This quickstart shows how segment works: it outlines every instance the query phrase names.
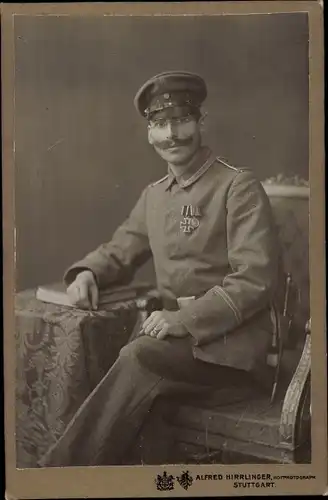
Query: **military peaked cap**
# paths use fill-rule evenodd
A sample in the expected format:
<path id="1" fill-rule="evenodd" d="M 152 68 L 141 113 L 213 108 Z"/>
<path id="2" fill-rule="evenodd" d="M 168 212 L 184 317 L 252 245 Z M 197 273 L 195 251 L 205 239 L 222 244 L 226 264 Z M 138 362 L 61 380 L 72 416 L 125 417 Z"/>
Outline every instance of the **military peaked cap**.
<path id="1" fill-rule="evenodd" d="M 179 106 L 190 108 L 199 108 L 207 96 L 207 89 L 204 80 L 199 76 L 193 73 L 181 71 L 171 71 L 158 74 L 146 81 L 138 91 L 134 99 L 134 103 L 136 108 L 144 117 L 149 118 L 155 113 L 162 110 Z"/>

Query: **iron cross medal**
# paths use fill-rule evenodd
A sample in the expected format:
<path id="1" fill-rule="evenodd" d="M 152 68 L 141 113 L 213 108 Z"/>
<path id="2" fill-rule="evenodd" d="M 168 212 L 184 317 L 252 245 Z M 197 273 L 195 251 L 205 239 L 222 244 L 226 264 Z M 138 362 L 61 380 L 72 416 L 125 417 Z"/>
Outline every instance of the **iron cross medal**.
<path id="1" fill-rule="evenodd" d="M 202 216 L 200 210 L 198 206 L 188 205 L 183 205 L 181 212 L 183 219 L 180 223 L 180 230 L 185 233 L 191 233 L 200 225 L 200 221 L 197 219 Z"/>

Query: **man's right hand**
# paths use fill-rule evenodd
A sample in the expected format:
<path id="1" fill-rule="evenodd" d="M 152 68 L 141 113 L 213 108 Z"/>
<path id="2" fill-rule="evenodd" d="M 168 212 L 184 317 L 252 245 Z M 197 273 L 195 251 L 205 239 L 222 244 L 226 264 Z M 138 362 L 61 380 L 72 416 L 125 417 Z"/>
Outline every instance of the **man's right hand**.
<path id="1" fill-rule="evenodd" d="M 68 286 L 67 291 L 68 296 L 71 303 L 76 306 L 82 309 L 98 309 L 99 292 L 95 277 L 93 273 L 88 270 L 86 270 L 79 273 L 76 277 L 74 281 Z"/>

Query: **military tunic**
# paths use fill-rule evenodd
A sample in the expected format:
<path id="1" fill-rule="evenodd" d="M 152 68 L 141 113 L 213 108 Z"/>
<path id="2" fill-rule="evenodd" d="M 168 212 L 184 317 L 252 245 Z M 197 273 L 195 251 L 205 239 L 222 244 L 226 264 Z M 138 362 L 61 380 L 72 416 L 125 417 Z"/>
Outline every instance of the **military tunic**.
<path id="1" fill-rule="evenodd" d="M 166 309 L 175 309 L 179 297 L 192 296 L 196 298 L 178 311 L 178 318 L 192 335 L 194 356 L 205 361 L 251 371 L 259 363 L 263 363 L 271 337 L 272 329 L 270 309 L 277 287 L 280 270 L 279 245 L 269 201 L 261 184 L 250 170 L 231 167 L 215 155 L 209 148 L 203 147 L 189 173 L 176 178 L 170 170 L 167 176 L 145 188 L 127 220 L 116 230 L 110 242 L 102 245 L 68 270 L 65 277 L 67 283 L 71 282 L 81 269 L 91 269 L 101 289 L 129 274 L 132 278 L 138 264 L 153 255 L 158 289 Z"/>

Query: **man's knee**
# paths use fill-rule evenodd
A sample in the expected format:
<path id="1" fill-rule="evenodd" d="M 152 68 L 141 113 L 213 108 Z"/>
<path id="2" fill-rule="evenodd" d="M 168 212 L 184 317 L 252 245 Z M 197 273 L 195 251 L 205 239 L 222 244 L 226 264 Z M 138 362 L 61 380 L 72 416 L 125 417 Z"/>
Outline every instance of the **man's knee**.
<path id="1" fill-rule="evenodd" d="M 134 359 L 138 360 L 146 355 L 151 351 L 153 342 L 157 341 L 151 337 L 143 336 L 134 340 L 123 347 L 118 355 L 122 359 L 128 358 L 130 360 Z"/>

